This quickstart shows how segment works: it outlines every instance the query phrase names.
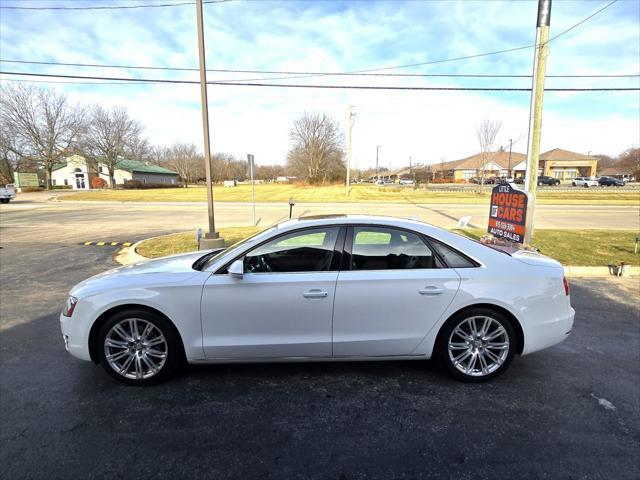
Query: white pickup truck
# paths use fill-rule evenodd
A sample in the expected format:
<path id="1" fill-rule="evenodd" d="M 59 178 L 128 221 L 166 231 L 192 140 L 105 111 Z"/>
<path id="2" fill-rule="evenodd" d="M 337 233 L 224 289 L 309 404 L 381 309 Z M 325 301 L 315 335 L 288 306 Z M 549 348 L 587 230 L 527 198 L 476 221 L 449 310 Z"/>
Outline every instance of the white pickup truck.
<path id="1" fill-rule="evenodd" d="M 7 184 L 3 187 L 0 187 L 0 203 L 4 204 L 8 203 L 16 197 L 16 190 L 14 184 Z"/>

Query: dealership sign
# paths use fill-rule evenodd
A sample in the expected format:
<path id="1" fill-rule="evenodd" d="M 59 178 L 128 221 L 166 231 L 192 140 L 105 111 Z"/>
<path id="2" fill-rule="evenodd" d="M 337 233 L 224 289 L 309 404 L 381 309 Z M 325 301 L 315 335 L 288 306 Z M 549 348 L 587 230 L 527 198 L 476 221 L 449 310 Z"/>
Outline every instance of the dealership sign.
<path id="1" fill-rule="evenodd" d="M 520 243 L 524 243 L 525 227 L 528 198 L 526 193 L 518 189 L 511 184 L 506 183 L 498 185 L 492 189 L 488 227 L 488 232 L 496 237 L 500 237 L 513 242 Z"/>

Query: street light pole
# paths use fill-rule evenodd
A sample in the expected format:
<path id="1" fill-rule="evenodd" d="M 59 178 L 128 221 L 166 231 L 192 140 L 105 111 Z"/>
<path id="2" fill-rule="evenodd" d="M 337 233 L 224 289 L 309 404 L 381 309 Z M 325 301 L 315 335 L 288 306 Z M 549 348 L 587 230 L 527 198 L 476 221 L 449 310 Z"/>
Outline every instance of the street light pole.
<path id="1" fill-rule="evenodd" d="M 538 6 L 536 30 L 536 37 L 530 110 L 529 133 L 527 155 L 527 166 L 525 182 L 525 189 L 529 194 L 527 208 L 525 234 L 524 242 L 530 245 L 533 232 L 533 222 L 535 210 L 539 162 L 544 87 L 546 68 L 546 61 L 548 54 L 548 47 L 551 7 L 551 0 L 538 0 Z"/>
<path id="2" fill-rule="evenodd" d="M 376 181 L 379 180 L 379 149 L 382 147 L 378 145 L 376 148 Z"/>
<path id="3" fill-rule="evenodd" d="M 354 113 L 352 112 L 353 106 L 349 104 L 348 113 L 348 148 L 347 163 L 346 186 L 346 195 L 349 196 L 350 192 L 350 178 L 352 158 L 352 135 L 353 119 Z"/>
<path id="4" fill-rule="evenodd" d="M 204 149 L 207 191 L 208 217 L 209 229 L 201 243 L 203 249 L 220 247 L 224 246 L 224 241 L 215 230 L 214 207 L 212 181 L 212 171 L 210 145 L 209 123 L 207 89 L 205 49 L 203 22 L 203 11 L 202 0 L 196 0 L 196 10 L 198 37 L 199 65 L 202 115 L 204 142 Z"/>

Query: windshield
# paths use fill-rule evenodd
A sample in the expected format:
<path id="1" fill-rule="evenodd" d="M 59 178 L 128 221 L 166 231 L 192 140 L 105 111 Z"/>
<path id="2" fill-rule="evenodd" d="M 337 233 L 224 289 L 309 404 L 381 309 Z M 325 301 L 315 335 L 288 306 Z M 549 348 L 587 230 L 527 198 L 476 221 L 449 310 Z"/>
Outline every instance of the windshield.
<path id="1" fill-rule="evenodd" d="M 241 248 L 244 244 L 256 239 L 268 236 L 276 227 L 274 226 L 239 241 L 223 250 L 211 252 L 198 259 L 194 264 L 193 269 L 202 271 L 206 269 L 221 257 L 225 255 Z"/>

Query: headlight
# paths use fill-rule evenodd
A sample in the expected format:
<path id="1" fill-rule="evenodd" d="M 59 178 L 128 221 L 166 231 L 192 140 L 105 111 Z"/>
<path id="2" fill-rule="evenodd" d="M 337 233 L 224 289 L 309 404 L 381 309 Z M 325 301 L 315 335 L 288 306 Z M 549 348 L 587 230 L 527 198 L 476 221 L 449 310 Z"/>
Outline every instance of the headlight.
<path id="1" fill-rule="evenodd" d="M 70 295 L 63 310 L 62 314 L 67 317 L 71 317 L 77 304 L 78 300 L 78 299 Z"/>

